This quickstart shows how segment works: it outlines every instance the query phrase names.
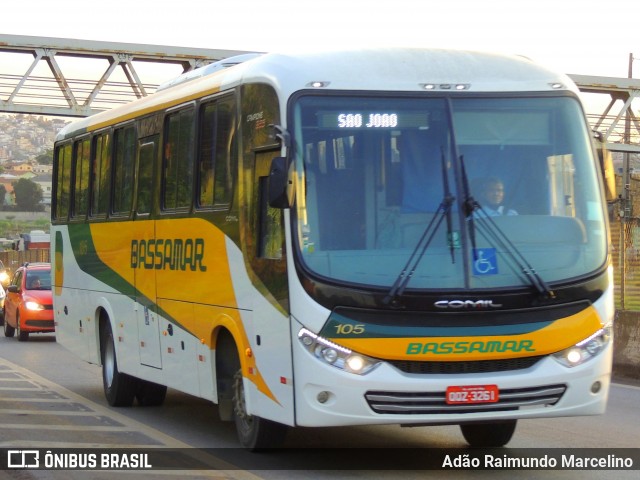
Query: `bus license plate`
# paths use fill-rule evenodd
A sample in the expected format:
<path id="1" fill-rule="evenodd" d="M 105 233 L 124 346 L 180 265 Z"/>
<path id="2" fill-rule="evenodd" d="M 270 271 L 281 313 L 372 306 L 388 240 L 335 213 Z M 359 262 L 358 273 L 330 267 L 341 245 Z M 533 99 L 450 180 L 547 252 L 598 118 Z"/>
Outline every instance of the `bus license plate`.
<path id="1" fill-rule="evenodd" d="M 451 386 L 446 389 L 446 404 L 471 404 L 494 403 L 499 401 L 499 390 L 497 385 L 476 385 L 472 386 Z"/>

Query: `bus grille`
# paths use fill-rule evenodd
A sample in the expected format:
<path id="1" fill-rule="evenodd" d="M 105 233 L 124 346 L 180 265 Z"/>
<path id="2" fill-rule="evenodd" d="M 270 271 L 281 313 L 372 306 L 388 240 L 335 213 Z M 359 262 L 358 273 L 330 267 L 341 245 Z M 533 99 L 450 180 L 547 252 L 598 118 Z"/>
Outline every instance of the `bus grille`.
<path id="1" fill-rule="evenodd" d="M 450 405 L 445 402 L 445 392 L 397 392 L 369 391 L 365 395 L 368 404 L 373 411 L 380 414 L 400 414 L 405 415 L 438 414 L 469 413 L 503 411 L 530 407 L 549 406 L 556 404 L 562 397 L 566 389 L 566 385 L 559 384 L 545 386 L 515 389 L 507 389 L 499 391 L 499 402 L 491 403 L 467 405 L 459 404 Z"/>
<path id="2" fill-rule="evenodd" d="M 456 374 L 479 373 L 486 373 L 525 369 L 535 365 L 544 356 L 538 356 L 534 357 L 528 357 L 497 360 L 443 362 L 417 361 L 399 361 L 387 360 L 385 361 L 405 373 L 418 374 Z"/>

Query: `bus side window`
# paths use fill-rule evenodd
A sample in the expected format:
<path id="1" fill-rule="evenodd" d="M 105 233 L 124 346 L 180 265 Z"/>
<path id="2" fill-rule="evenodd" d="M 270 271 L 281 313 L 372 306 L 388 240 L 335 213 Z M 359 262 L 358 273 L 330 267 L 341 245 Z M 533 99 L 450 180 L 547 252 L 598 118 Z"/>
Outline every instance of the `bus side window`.
<path id="1" fill-rule="evenodd" d="M 72 144 L 67 144 L 59 147 L 56 152 L 56 169 L 55 192 L 54 196 L 55 202 L 55 218 L 58 220 L 66 220 L 69 212 L 70 200 L 72 149 Z"/>
<path id="2" fill-rule="evenodd" d="M 268 176 L 259 176 L 257 186 L 258 192 L 257 198 L 259 211 L 257 213 L 256 226 L 258 242 L 257 243 L 257 257 L 267 259 L 273 259 L 278 260 L 283 258 L 284 234 L 283 211 L 269 206 L 267 190 L 268 182 Z"/>
<path id="3" fill-rule="evenodd" d="M 86 138 L 77 142 L 75 148 L 74 162 L 75 168 L 73 169 L 74 175 L 73 201 L 74 205 L 71 217 L 78 218 L 86 216 L 88 207 L 89 183 L 90 149 L 90 139 Z"/>
<path id="4" fill-rule="evenodd" d="M 91 190 L 90 215 L 94 217 L 106 215 L 109 189 L 108 190 L 110 169 L 111 139 L 109 133 L 98 134 L 94 138 L 94 144 L 91 161 Z"/>
<path id="5" fill-rule="evenodd" d="M 156 154 L 156 147 L 158 143 L 158 135 L 139 140 L 138 151 L 138 164 L 137 166 L 138 176 L 136 200 L 136 214 L 146 214 L 150 213 L 152 208 L 153 188 L 153 166 L 155 162 Z"/>
<path id="6" fill-rule="evenodd" d="M 163 208 L 167 210 L 184 209 L 190 207 L 191 203 L 193 178 L 193 150 L 194 128 L 194 108 L 188 108 L 170 114 L 166 117 L 165 124 L 163 166 L 163 183 L 164 187 L 163 198 Z"/>
<path id="7" fill-rule="evenodd" d="M 135 151 L 135 131 L 133 126 L 127 126 L 116 130 L 115 135 L 115 154 L 113 168 L 113 183 L 112 212 L 115 214 L 127 215 L 131 213 L 134 173 Z"/>
<path id="8" fill-rule="evenodd" d="M 201 111 L 199 158 L 200 165 L 198 185 L 198 206 L 205 207 L 229 204 L 231 196 L 231 163 L 235 153 L 235 103 L 233 98 L 226 98 L 205 104 Z"/>

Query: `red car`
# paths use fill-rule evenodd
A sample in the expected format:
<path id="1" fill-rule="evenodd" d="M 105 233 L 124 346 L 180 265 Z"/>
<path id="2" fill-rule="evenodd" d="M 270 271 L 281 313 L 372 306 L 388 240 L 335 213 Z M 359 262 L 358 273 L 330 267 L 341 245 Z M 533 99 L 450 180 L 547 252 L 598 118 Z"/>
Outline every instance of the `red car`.
<path id="1" fill-rule="evenodd" d="M 17 330 L 19 342 L 28 340 L 30 333 L 55 331 L 53 316 L 52 294 L 51 287 L 51 267 L 49 263 L 33 263 L 24 265 L 16 270 L 7 289 L 7 294 L 4 307 L 4 333 L 6 337 L 13 337 Z"/>

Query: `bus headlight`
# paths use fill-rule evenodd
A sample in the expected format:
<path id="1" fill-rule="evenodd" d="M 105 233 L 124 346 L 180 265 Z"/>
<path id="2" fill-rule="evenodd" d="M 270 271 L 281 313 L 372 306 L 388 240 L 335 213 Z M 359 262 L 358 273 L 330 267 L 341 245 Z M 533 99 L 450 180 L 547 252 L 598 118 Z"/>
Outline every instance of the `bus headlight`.
<path id="1" fill-rule="evenodd" d="M 599 354 L 607 345 L 611 340 L 612 325 L 608 324 L 589 337 L 585 339 L 573 346 L 552 355 L 560 364 L 570 368 L 580 365 Z"/>
<path id="2" fill-rule="evenodd" d="M 335 367 L 346 372 L 362 375 L 366 374 L 380 364 L 380 361 L 364 355 L 359 354 L 315 334 L 307 329 L 302 328 L 297 336 L 299 340 L 305 348 L 309 352 L 324 363 Z"/>

